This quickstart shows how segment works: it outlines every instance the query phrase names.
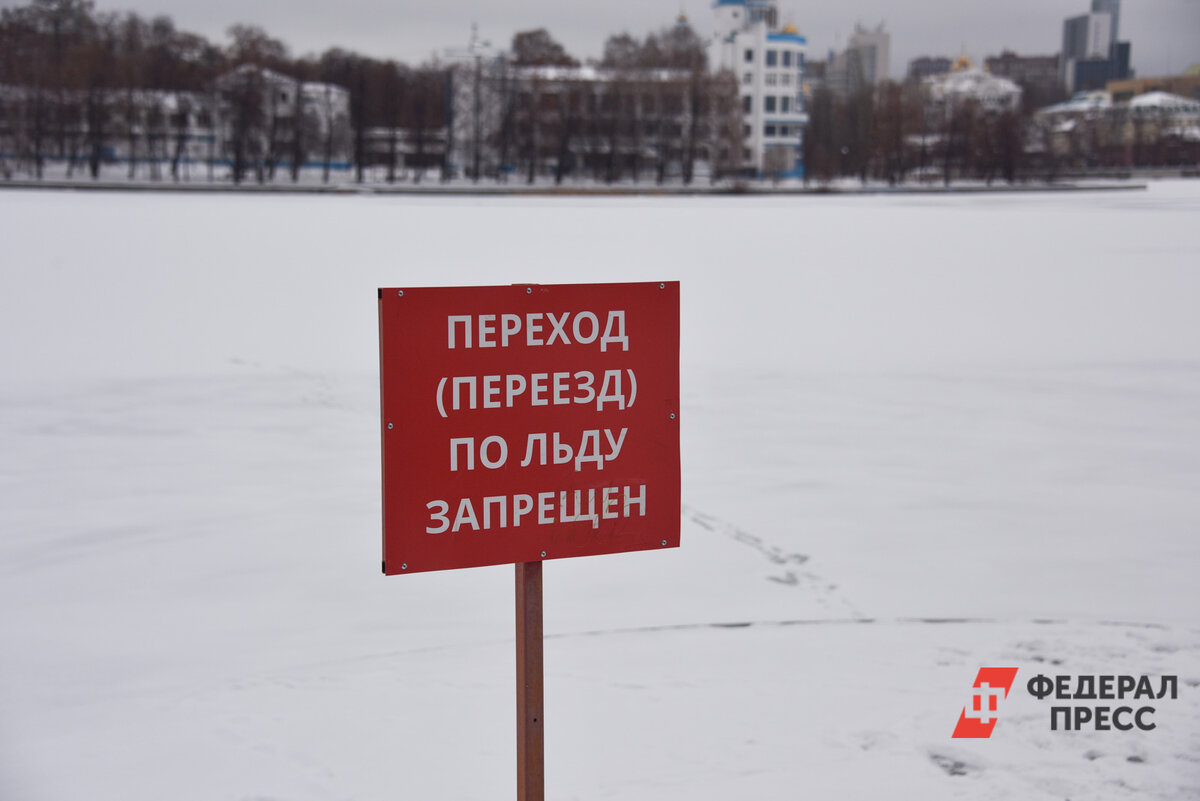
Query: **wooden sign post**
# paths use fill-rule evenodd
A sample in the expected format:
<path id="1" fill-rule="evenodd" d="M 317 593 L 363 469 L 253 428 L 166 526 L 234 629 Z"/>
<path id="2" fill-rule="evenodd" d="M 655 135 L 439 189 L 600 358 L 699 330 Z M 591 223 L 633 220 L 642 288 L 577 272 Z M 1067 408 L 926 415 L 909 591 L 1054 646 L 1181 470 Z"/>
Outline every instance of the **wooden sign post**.
<path id="1" fill-rule="evenodd" d="M 515 564 L 516 583 L 516 680 L 517 702 L 517 801 L 544 801 L 544 697 L 543 662 L 542 562 L 528 562 Z"/>
<path id="2" fill-rule="evenodd" d="M 383 572 L 389 575 L 512 563 L 516 565 L 516 595 L 518 800 L 539 801 L 544 798 L 544 765 L 542 561 L 549 559 L 678 547 L 680 533 L 679 380 L 679 283 L 678 282 L 379 289 L 383 503 Z"/>

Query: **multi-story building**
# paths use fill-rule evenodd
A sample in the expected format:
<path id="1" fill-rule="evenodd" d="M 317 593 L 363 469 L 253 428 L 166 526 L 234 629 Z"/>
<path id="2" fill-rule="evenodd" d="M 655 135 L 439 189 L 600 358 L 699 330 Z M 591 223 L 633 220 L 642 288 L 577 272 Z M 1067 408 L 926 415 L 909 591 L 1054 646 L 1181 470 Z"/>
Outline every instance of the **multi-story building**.
<path id="1" fill-rule="evenodd" d="M 1111 42 L 1112 16 L 1107 13 L 1090 13 L 1066 19 L 1063 26 L 1063 38 L 1060 59 L 1060 78 L 1066 91 L 1074 93 L 1082 88 L 1080 78 L 1088 75 L 1096 62 L 1102 62 L 1106 70 Z"/>
<path id="2" fill-rule="evenodd" d="M 1030 89 L 1036 89 L 1044 92 L 1054 90 L 1058 85 L 1058 57 L 1054 55 L 1042 56 L 1021 56 L 1006 50 L 998 56 L 988 57 L 985 61 L 985 69 L 993 75 L 1007 78 Z"/>
<path id="3" fill-rule="evenodd" d="M 605 182 L 678 179 L 688 182 L 702 175 L 717 177 L 738 171 L 740 147 L 737 89 L 727 77 L 680 69 L 543 66 L 513 65 L 503 58 L 459 64 L 451 81 L 453 115 L 448 158 L 451 172 L 473 178 L 519 174 L 527 181 L 584 176 Z"/>
<path id="4" fill-rule="evenodd" d="M 1063 42 L 1059 66 L 1059 76 L 1063 87 L 1068 93 L 1103 88 L 1108 81 L 1130 78 L 1130 43 L 1119 41 L 1120 0 L 1093 0 L 1090 13 L 1066 19 L 1063 26 Z"/>
<path id="5" fill-rule="evenodd" d="M 910 61 L 906 78 L 911 81 L 920 81 L 930 76 L 948 73 L 954 61 L 947 57 L 938 57 L 922 56 Z M 1054 59 L 1055 69 L 1057 69 L 1057 59 Z"/>
<path id="6" fill-rule="evenodd" d="M 1092 0 L 1091 7 L 1092 13 L 1105 13 L 1109 15 L 1111 20 L 1109 44 L 1110 48 L 1117 43 L 1119 36 L 1120 6 L 1120 0 Z"/>
<path id="7" fill-rule="evenodd" d="M 825 85 L 837 98 L 846 98 L 857 93 L 864 88 L 870 85 L 861 53 L 857 50 L 848 49 L 837 53 L 831 52 L 827 61 Z"/>
<path id="8" fill-rule="evenodd" d="M 819 90 L 827 87 L 827 69 L 830 63 L 824 60 L 806 57 L 802 91 L 805 101 L 806 109 L 810 105 L 813 95 Z"/>
<path id="9" fill-rule="evenodd" d="M 322 166 L 326 169 L 348 169 L 351 163 L 350 142 L 350 91 L 344 87 L 329 83 L 306 82 L 256 65 L 245 64 L 216 79 L 217 123 L 223 156 L 238 173 L 251 168 L 273 172 L 277 165 Z"/>
<path id="10" fill-rule="evenodd" d="M 744 171 L 756 175 L 803 177 L 803 136 L 808 120 L 803 98 L 806 40 L 790 23 L 780 27 L 778 9 L 773 0 L 716 0 L 713 7 L 715 18 L 714 46 L 717 54 L 716 63 L 737 75 L 744 122 L 742 163 Z"/>
<path id="11" fill-rule="evenodd" d="M 962 56 L 950 72 L 929 77 L 923 81 L 929 106 L 926 113 L 933 119 L 949 116 L 955 109 L 968 102 L 976 104 L 984 113 L 998 113 L 1014 111 L 1019 108 L 1022 91 L 1021 87 L 1009 79 L 991 74 L 972 65 L 968 59 Z"/>
<path id="12" fill-rule="evenodd" d="M 166 169 L 176 176 L 189 176 L 195 164 L 214 164 L 223 156 L 214 126 L 216 103 L 215 93 L 134 89 L 51 92 L 36 87 L 0 85 L 0 175 L 8 176 L 13 168 L 8 161 L 27 164 L 66 163 L 68 175 L 91 169 L 96 176 L 102 167 L 120 162 L 131 167 L 131 177 L 141 164 L 149 175 L 157 180 Z"/>
<path id="13" fill-rule="evenodd" d="M 867 87 L 874 86 L 889 77 L 890 37 L 881 23 L 877 29 L 869 30 L 858 24 L 845 49 L 837 53 L 831 53 L 828 62 L 825 84 L 835 96 L 844 98 L 854 94 Z"/>
<path id="14" fill-rule="evenodd" d="M 350 163 L 349 90 L 332 84 L 305 82 L 248 63 L 216 78 L 205 92 L 125 88 L 50 93 L 41 87 L 0 87 L 0 163 L 11 159 L 18 163 L 66 162 L 69 174 L 85 166 L 97 175 L 104 165 L 127 164 L 131 179 L 142 168 L 154 180 L 167 169 L 177 178 L 196 174 L 197 169 L 212 178 L 217 167 L 232 167 L 240 178 L 252 172 L 261 176 L 273 175 L 277 168 L 316 167 L 347 169 Z M 48 127 L 47 105 L 57 124 Z M 12 168 L 0 164 L 0 173 Z"/>
<path id="15" fill-rule="evenodd" d="M 1194 100 L 1200 100 L 1200 70 L 1197 74 L 1141 78 L 1136 78 L 1110 82 L 1106 89 L 1112 94 L 1114 101 L 1120 102 L 1127 101 L 1138 95 L 1156 91 L 1165 92 L 1190 98 Z"/>
<path id="16" fill-rule="evenodd" d="M 1150 167 L 1173 166 L 1194 167 L 1200 160 L 1200 101 L 1157 90 L 1118 100 L 1105 91 L 1082 92 L 1069 100 L 1039 110 L 1034 119 L 1034 129 L 1041 131 L 1048 153 L 1069 167 Z"/>
<path id="17" fill-rule="evenodd" d="M 586 177 L 604 182 L 678 179 L 687 182 L 703 177 L 719 178 L 741 172 L 743 160 L 741 110 L 738 88 L 730 73 L 713 73 L 705 67 L 702 52 L 697 59 L 635 59 L 603 65 L 565 66 L 519 64 L 510 53 L 490 46 L 474 33 L 468 48 L 445 51 L 450 73 L 450 122 L 447 134 L 447 165 L 452 174 L 473 178 L 518 176 L 527 181 Z M 703 48 L 682 14 L 673 33 Z"/>
<path id="18" fill-rule="evenodd" d="M 890 35 L 884 30 L 884 24 L 880 23 L 878 27 L 872 30 L 856 23 L 855 31 L 849 38 L 847 50 L 858 53 L 864 77 L 867 83 L 875 85 L 889 78 L 890 64 Z"/>

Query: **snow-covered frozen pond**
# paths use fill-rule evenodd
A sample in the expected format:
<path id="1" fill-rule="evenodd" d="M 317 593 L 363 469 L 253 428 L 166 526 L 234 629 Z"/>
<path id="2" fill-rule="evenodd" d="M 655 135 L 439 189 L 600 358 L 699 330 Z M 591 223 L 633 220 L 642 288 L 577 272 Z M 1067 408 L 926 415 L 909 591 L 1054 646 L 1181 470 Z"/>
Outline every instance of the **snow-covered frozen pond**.
<path id="1" fill-rule="evenodd" d="M 547 797 L 559 799 L 956 798 L 960 799 L 1200 798 L 1200 182 L 1156 182 L 1144 191 L 1020 195 L 630 199 L 327 197 L 0 191 L 0 798 L 35 801 L 322 799 L 494 799 L 514 794 L 512 567 L 385 578 L 380 575 L 377 286 L 680 280 L 682 284 L 683 548 L 546 563 Z M 1039 674 L 1178 676 L 1178 699 L 1155 699 L 1154 731 L 1050 731 L 1050 701 L 1031 698 L 1025 683 Z M 1017 682 L 990 740 L 950 739 L 979 667 L 1017 666 Z"/>

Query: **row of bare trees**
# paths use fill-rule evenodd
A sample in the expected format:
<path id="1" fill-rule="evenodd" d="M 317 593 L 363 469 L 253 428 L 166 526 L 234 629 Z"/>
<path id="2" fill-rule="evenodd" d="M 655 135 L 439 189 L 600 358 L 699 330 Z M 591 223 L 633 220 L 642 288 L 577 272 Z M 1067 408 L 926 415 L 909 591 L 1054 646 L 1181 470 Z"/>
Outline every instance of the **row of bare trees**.
<path id="1" fill-rule="evenodd" d="M 498 129 L 498 152 L 507 154 L 509 171 L 520 172 L 529 184 L 548 171 L 557 184 L 570 176 L 609 184 L 624 180 L 693 183 L 698 163 L 710 164 L 717 176 L 735 173 L 741 146 L 741 121 L 736 82 L 728 75 L 689 74 L 662 76 L 617 72 L 598 82 L 532 75 L 506 104 L 508 124 Z"/>
<path id="2" fill-rule="evenodd" d="M 293 57 L 286 45 L 255 26 L 233 25 L 223 45 L 176 28 L 169 17 L 98 11 L 91 0 L 32 0 L 0 10 L 0 178 L 23 174 L 42 179 L 50 162 L 65 166 L 67 177 L 124 169 L 129 178 L 179 181 L 206 167 L 208 179 L 274 181 L 282 170 L 296 182 L 305 166 L 318 165 L 326 182 L 334 168 L 352 169 L 358 182 L 370 171 L 383 180 L 419 179 L 430 170 L 482 180 L 585 177 L 599 182 L 694 180 L 699 163 L 710 166 L 714 178 L 737 174 L 743 167 L 741 108 L 735 76 L 711 70 L 703 41 L 683 22 L 640 38 L 625 33 L 608 37 L 601 60 L 586 69 L 543 29 L 519 32 L 505 58 L 479 56 L 452 66 L 433 62 L 414 67 L 334 48 L 319 55 Z M 957 178 L 1012 181 L 1034 170 L 1051 177 L 1063 166 L 1167 164 L 1192 158 L 1190 150 L 1163 133 L 1164 123 L 1110 115 L 1057 142 L 1030 90 L 1019 107 L 1000 110 L 969 99 L 933 105 L 919 83 L 883 83 L 841 98 L 819 88 L 809 99 L 803 157 L 808 177 L 824 183 L 842 175 L 898 183 L 915 176 L 947 182 Z"/>
<path id="3" fill-rule="evenodd" d="M 511 59 L 479 58 L 454 70 L 455 149 L 463 174 L 477 181 L 488 178 L 504 181 L 519 176 L 531 184 L 542 176 L 560 183 L 570 177 L 608 183 L 624 180 L 692 183 L 700 161 L 731 173 L 741 152 L 741 124 L 737 87 L 731 74 L 709 72 L 704 44 L 690 27 L 680 24 L 639 40 L 625 33 L 608 39 L 603 60 L 584 69 L 544 30 L 522 32 L 514 36 Z"/>
<path id="4" fill-rule="evenodd" d="M 392 180 L 401 161 L 398 130 L 415 132 L 406 164 L 427 167 L 440 162 L 430 145 L 447 120 L 447 71 L 433 63 L 414 68 L 333 48 L 318 56 L 292 58 L 286 45 L 255 26 L 233 25 L 224 46 L 176 29 L 171 19 L 97 11 L 90 0 L 30 0 L 29 4 L 0 10 L 0 175 L 22 172 L 41 178 L 50 159 L 65 163 L 68 176 L 84 169 L 95 178 L 118 151 L 132 178 L 143 168 L 150 179 L 160 179 L 166 171 L 177 181 L 188 155 L 195 157 L 197 132 L 207 132 L 207 166 L 228 164 L 235 181 L 252 174 L 269 181 L 280 164 L 289 163 L 293 181 L 304 163 L 321 162 L 327 179 L 337 135 L 331 108 L 334 87 L 349 88 L 348 130 L 350 158 L 359 171 L 373 163 L 384 163 Z M 291 91 L 274 91 L 282 78 L 294 84 Z M 376 130 L 392 131 L 390 141 Z"/>
<path id="5" fill-rule="evenodd" d="M 913 176 L 926 180 L 933 178 L 948 183 L 958 178 L 1014 181 L 1028 165 L 1024 141 L 1032 119 L 1029 112 L 1020 108 L 998 110 L 986 107 L 973 98 L 951 103 L 933 104 L 921 84 L 888 82 L 866 87 L 842 99 L 823 88 L 815 92 L 809 106 L 810 122 L 805 137 L 805 161 L 808 178 L 825 183 L 838 176 L 901 183 Z"/>
<path id="6" fill-rule="evenodd" d="M 932 102 L 920 83 L 883 83 L 840 99 L 822 89 L 813 95 L 805 143 L 805 160 L 808 178 L 824 183 L 841 176 L 898 183 L 914 178 L 948 184 L 957 179 L 1012 182 L 1027 178 L 1053 180 L 1064 174 L 1140 168 L 1190 166 L 1200 161 L 1200 149 L 1169 110 L 1157 110 L 1120 103 L 1093 110 L 1059 111 L 1039 107 L 1046 97 L 1026 92 L 1019 104 L 1005 108 L 990 107 L 977 99 L 960 97 L 951 102 Z"/>
<path id="7" fill-rule="evenodd" d="M 19 174 L 42 178 L 50 162 L 65 165 L 67 176 L 124 170 L 129 178 L 185 180 L 193 169 L 207 170 L 207 177 L 270 182 L 285 174 L 297 182 L 305 165 L 319 165 L 325 181 L 334 167 L 351 168 L 360 182 L 368 171 L 390 182 L 409 176 L 418 181 L 429 170 L 502 180 L 521 173 L 531 181 L 549 171 L 555 180 L 585 175 L 599 181 L 693 179 L 698 161 L 713 165 L 718 173 L 736 171 L 742 149 L 740 112 L 733 77 L 711 72 L 704 44 L 689 25 L 679 24 L 639 38 L 625 34 L 610 37 L 598 65 L 605 78 L 588 80 L 575 59 L 543 29 L 519 32 L 498 69 L 489 64 L 486 92 L 462 84 L 481 81 L 482 67 L 430 63 L 415 67 L 335 48 L 316 56 L 293 57 L 284 43 L 255 26 L 233 25 L 223 45 L 175 28 L 171 19 L 98 11 L 90 0 L 31 0 L 27 4 L 0 10 L 0 177 Z M 567 68 L 557 77 L 540 68 Z"/>

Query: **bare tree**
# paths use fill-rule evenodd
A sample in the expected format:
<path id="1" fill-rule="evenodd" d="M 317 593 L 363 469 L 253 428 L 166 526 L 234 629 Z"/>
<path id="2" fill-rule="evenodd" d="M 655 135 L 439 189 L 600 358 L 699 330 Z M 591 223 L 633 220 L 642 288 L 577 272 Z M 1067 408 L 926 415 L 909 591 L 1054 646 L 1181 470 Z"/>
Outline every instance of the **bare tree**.
<path id="1" fill-rule="evenodd" d="M 362 58 L 354 58 L 353 63 L 353 71 L 352 88 L 350 96 L 350 115 L 353 134 L 353 155 L 355 170 L 355 181 L 360 184 L 363 182 L 366 157 L 366 131 L 369 121 L 369 100 L 367 78 L 367 64 Z"/>
<path id="2" fill-rule="evenodd" d="M 386 171 L 386 179 L 389 184 L 394 183 L 399 155 L 399 141 L 407 82 L 400 66 L 395 61 L 388 61 L 383 65 L 382 80 L 381 115 L 387 138 Z"/>
<path id="3" fill-rule="evenodd" d="M 171 126 L 174 132 L 172 153 L 170 167 L 171 178 L 175 182 L 180 182 L 181 165 L 190 140 L 191 121 L 194 114 L 198 111 L 194 106 L 191 98 L 186 95 L 181 95 L 177 98 L 175 109 L 171 116 Z"/>
<path id="4" fill-rule="evenodd" d="M 826 185 L 830 183 L 838 173 L 839 168 L 841 145 L 838 133 L 838 105 L 832 92 L 826 87 L 820 87 L 814 94 L 808 108 L 810 119 L 804 142 L 804 159 L 806 167 L 806 178 L 811 177 Z"/>
<path id="5" fill-rule="evenodd" d="M 621 151 L 629 130 L 633 96 L 629 79 L 625 70 L 618 70 L 614 74 L 613 78 L 607 82 L 602 91 L 597 133 L 603 142 L 604 171 L 603 180 L 610 185 L 620 179 L 622 170 Z"/>
<path id="6" fill-rule="evenodd" d="M 518 106 L 516 84 L 507 61 L 501 61 L 497 66 L 495 101 L 498 105 L 498 121 L 495 137 L 495 144 L 497 156 L 497 181 L 507 181 L 508 174 L 513 170 L 514 151 L 517 134 Z"/>
<path id="7" fill-rule="evenodd" d="M 438 157 L 430 152 L 434 133 L 445 121 L 445 102 L 443 77 L 441 69 L 427 65 L 413 73 L 407 111 L 408 126 L 413 134 L 413 154 L 414 180 L 419 182 L 425 170 L 438 163 Z"/>
<path id="8" fill-rule="evenodd" d="M 223 111 L 229 126 L 229 146 L 232 151 L 232 180 L 238 185 L 245 177 L 249 169 L 259 163 L 261 154 L 260 140 L 264 119 L 262 96 L 264 91 L 262 70 L 252 65 L 244 65 L 225 77 L 223 89 Z"/>
<path id="9" fill-rule="evenodd" d="M 527 74 L 519 85 L 514 81 L 511 87 L 512 97 L 510 120 L 511 140 L 514 165 L 525 171 L 526 183 L 533 184 L 539 168 L 542 142 L 542 121 L 545 115 L 546 97 L 543 92 L 543 78 L 535 71 Z"/>
<path id="10" fill-rule="evenodd" d="M 90 175 L 95 181 L 99 178 L 105 153 L 111 113 L 110 100 L 110 90 L 116 69 L 117 32 L 115 19 L 109 15 L 99 20 L 97 37 L 85 54 L 86 72 L 88 76 L 86 91 L 86 145 Z"/>
<path id="11" fill-rule="evenodd" d="M 863 184 L 867 181 L 872 150 L 871 133 L 874 126 L 875 107 L 872 87 L 864 86 L 848 98 L 845 108 L 845 122 L 843 130 L 843 173 L 847 175 L 856 175 Z"/>
<path id="12" fill-rule="evenodd" d="M 307 159 L 307 151 L 309 135 L 309 110 L 304 87 L 304 82 L 298 75 L 293 78 L 291 99 L 292 103 L 289 121 L 290 125 L 289 143 L 289 164 L 291 181 L 297 184 L 302 169 Z"/>
<path id="13" fill-rule="evenodd" d="M 910 120 L 902 85 L 885 80 L 876 89 L 876 112 L 874 116 L 873 149 L 877 162 L 877 174 L 891 185 L 903 182 L 906 171 L 906 138 L 909 132 Z"/>
<path id="14" fill-rule="evenodd" d="M 226 51 L 229 61 L 234 64 L 253 64 L 260 67 L 275 68 L 284 67 L 288 59 L 288 48 L 282 41 L 272 38 L 261 27 L 243 24 L 234 24 L 227 29 L 227 35 L 231 42 Z"/>
<path id="15" fill-rule="evenodd" d="M 710 87 L 712 108 L 711 115 L 714 142 L 712 182 L 732 175 L 736 175 L 740 167 L 744 141 L 740 93 L 736 75 L 729 70 L 723 70 L 712 76 Z"/>
<path id="16" fill-rule="evenodd" d="M 152 181 L 160 181 L 162 176 L 161 168 L 165 155 L 165 147 L 167 123 L 167 116 L 161 94 L 153 92 L 146 92 L 144 99 L 144 136 L 148 170 Z"/>
<path id="17" fill-rule="evenodd" d="M 1024 165 L 1024 149 L 1023 126 L 1021 116 L 1016 111 L 1005 111 L 998 114 L 993 120 L 996 155 L 1000 174 L 1009 185 L 1015 183 L 1018 172 Z"/>
<path id="18" fill-rule="evenodd" d="M 329 182 L 332 164 L 335 138 L 334 127 L 335 110 L 333 96 L 333 87 L 329 82 L 322 83 L 320 100 L 323 134 L 322 161 L 322 181 L 327 184 Z"/>
<path id="19" fill-rule="evenodd" d="M 452 165 L 450 155 L 454 150 L 455 125 L 454 110 L 454 105 L 451 101 L 453 90 L 453 72 L 438 65 L 435 61 L 433 66 L 439 93 L 445 140 L 443 144 L 442 155 L 440 163 L 440 177 L 443 182 L 449 181 L 452 177 Z"/>
<path id="20" fill-rule="evenodd" d="M 514 57 L 513 63 L 518 66 L 578 66 L 579 62 L 568 54 L 563 46 L 551 37 L 546 29 L 540 28 L 533 30 L 518 32 L 513 37 L 511 48 Z"/>
<path id="21" fill-rule="evenodd" d="M 565 176 L 574 170 L 575 156 L 573 150 L 573 144 L 583 124 L 584 114 L 584 91 L 580 86 L 569 84 L 561 85 L 558 92 L 554 93 L 556 104 L 554 116 L 557 142 L 556 152 L 555 183 L 560 184 Z"/>
<path id="22" fill-rule="evenodd" d="M 600 65 L 604 68 L 629 70 L 641 66 L 642 48 L 641 44 L 638 40 L 626 32 L 608 37 L 604 46 L 604 53 Z"/>
<path id="23" fill-rule="evenodd" d="M 18 163 L 26 163 L 31 174 L 39 180 L 43 175 L 50 124 L 50 94 L 52 90 L 50 76 L 49 52 L 44 44 L 48 22 L 44 3 L 0 12 L 0 19 L 5 30 L 6 70 L 19 90 L 14 97 L 14 142 Z"/>
<path id="24" fill-rule="evenodd" d="M 144 97 L 141 91 L 145 78 L 145 23 L 136 14 L 130 13 L 125 15 L 120 24 L 122 58 L 121 62 L 121 75 L 123 102 L 121 111 L 126 143 L 129 180 L 136 177 L 139 154 L 138 142 L 145 124 L 143 117 Z"/>

